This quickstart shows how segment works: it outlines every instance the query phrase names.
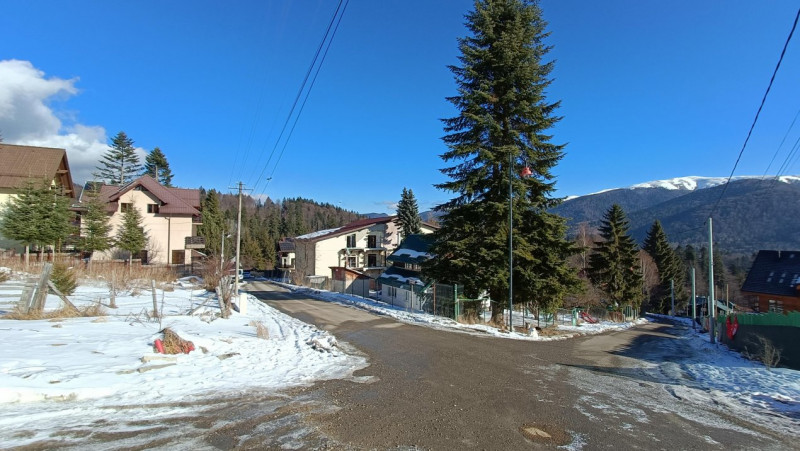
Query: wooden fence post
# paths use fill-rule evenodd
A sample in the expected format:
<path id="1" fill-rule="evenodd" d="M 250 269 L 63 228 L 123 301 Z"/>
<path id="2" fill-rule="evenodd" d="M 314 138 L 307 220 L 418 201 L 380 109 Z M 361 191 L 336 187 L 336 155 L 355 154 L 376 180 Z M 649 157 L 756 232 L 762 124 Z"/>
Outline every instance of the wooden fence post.
<path id="1" fill-rule="evenodd" d="M 158 306 L 157 301 L 156 287 L 155 280 L 151 278 L 152 295 L 153 307 L 154 317 L 159 318 Z"/>

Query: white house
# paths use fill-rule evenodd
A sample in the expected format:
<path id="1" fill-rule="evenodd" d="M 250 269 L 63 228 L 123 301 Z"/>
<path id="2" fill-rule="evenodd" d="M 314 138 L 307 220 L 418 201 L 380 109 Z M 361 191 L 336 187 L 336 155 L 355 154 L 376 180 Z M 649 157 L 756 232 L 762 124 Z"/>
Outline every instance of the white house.
<path id="1" fill-rule="evenodd" d="M 387 267 L 377 280 L 381 285 L 380 300 L 395 306 L 407 309 L 422 310 L 425 299 L 423 295 L 429 291 L 431 281 L 427 281 L 420 275 L 421 265 L 433 256 L 429 253 L 431 242 L 428 235 L 409 235 L 394 252 L 386 258 L 391 266 Z"/>
<path id="2" fill-rule="evenodd" d="M 402 241 L 401 232 L 395 216 L 388 216 L 359 220 L 338 228 L 325 230 L 299 236 L 294 239 L 295 251 L 295 267 L 298 275 L 304 283 L 308 281 L 317 281 L 331 276 L 333 267 L 341 267 L 359 271 L 375 279 L 387 268 L 386 258 Z M 426 234 L 435 231 L 435 226 L 422 223 L 422 233 Z"/>

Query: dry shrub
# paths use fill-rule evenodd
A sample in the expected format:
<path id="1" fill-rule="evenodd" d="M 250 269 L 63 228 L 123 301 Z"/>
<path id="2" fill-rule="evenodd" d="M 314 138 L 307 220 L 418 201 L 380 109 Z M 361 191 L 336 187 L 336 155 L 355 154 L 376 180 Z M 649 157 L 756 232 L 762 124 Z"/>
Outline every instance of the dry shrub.
<path id="1" fill-rule="evenodd" d="M 95 317 L 104 316 L 106 312 L 103 306 L 98 304 L 93 304 L 80 308 L 77 310 L 67 306 L 51 311 L 38 312 L 32 311 L 24 313 L 18 308 L 2 316 L 4 319 L 21 320 L 36 320 L 62 318 L 89 317 Z"/>
<path id="2" fill-rule="evenodd" d="M 171 354 L 188 353 L 195 349 L 192 342 L 181 338 L 173 331 L 169 328 L 166 328 L 161 331 L 164 337 L 162 340 L 165 354 Z"/>
<path id="3" fill-rule="evenodd" d="M 9 273 L 4 271 L 0 271 L 0 283 L 8 281 L 10 279 L 10 275 Z"/>
<path id="4" fill-rule="evenodd" d="M 747 343 L 745 347 L 744 356 L 750 359 L 762 362 L 768 370 L 778 366 L 781 359 L 781 350 L 775 346 L 773 342 L 767 338 L 761 335 L 754 335 Z"/>
<path id="5" fill-rule="evenodd" d="M 210 292 L 214 292 L 218 286 L 223 275 L 223 273 L 220 269 L 220 260 L 216 257 L 212 257 L 207 259 L 202 267 L 200 276 L 203 278 L 204 284 L 203 288 Z"/>
<path id="6" fill-rule="evenodd" d="M 258 338 L 265 339 L 269 339 L 269 331 L 267 327 L 263 323 L 259 321 L 251 321 L 248 325 L 256 327 L 256 334 Z"/>

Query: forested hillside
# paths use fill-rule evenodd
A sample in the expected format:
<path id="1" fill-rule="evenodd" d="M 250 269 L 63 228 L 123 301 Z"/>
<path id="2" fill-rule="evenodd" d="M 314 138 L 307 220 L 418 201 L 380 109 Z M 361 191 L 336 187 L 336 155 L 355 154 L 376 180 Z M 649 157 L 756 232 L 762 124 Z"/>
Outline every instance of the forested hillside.
<path id="1" fill-rule="evenodd" d="M 333 205 L 302 198 L 291 198 L 274 201 L 268 198 L 264 201 L 259 201 L 249 196 L 244 196 L 242 203 L 242 230 L 241 253 L 243 266 L 248 268 L 271 269 L 275 263 L 278 242 L 284 237 L 293 237 L 314 231 L 342 226 L 363 217 L 358 213 L 342 209 Z M 200 228 L 200 234 L 206 238 L 206 250 L 211 255 L 219 256 L 223 232 L 233 236 L 226 240 L 225 255 L 230 258 L 235 247 L 235 236 L 237 217 L 238 197 L 233 194 L 220 194 L 213 190 L 207 192 L 203 189 L 203 224 Z"/>

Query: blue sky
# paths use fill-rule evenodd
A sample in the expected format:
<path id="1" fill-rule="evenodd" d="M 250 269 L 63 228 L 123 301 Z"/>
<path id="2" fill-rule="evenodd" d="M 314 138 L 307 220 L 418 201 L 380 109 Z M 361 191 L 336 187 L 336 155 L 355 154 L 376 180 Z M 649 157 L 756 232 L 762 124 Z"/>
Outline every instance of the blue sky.
<path id="1" fill-rule="evenodd" d="M 337 3 L 333 0 L 120 2 L 34 0 L 3 3 L 4 26 L 0 27 L 0 130 L 5 142 L 65 147 L 79 182 L 89 175 L 111 138 L 122 129 L 146 152 L 158 145 L 168 157 L 178 186 L 227 189 L 240 180 L 257 194 L 278 198 L 300 196 L 362 212 L 392 212 L 404 186 L 413 189 L 422 211 L 447 200 L 450 195 L 431 186 L 442 181 L 442 118 L 456 114 L 444 98 L 455 93 L 453 78 L 446 66 L 457 62 L 457 38 L 466 34 L 462 16 L 473 7 L 469 0 L 350 1 L 338 31 L 279 164 L 274 165 L 286 139 L 280 141 L 269 166 L 267 160 Z M 563 120 L 553 130 L 554 142 L 567 144 L 565 157 L 556 168 L 557 196 L 578 195 L 647 181 L 689 175 L 728 176 L 735 162 L 797 12 L 796 1 L 672 1 L 668 2 L 547 0 L 540 2 L 550 30 L 551 58 L 556 60 L 549 100 L 561 99 Z M 784 145 L 779 147 L 800 107 L 800 38 L 795 35 L 736 175 L 775 174 L 800 135 L 800 125 L 790 131 Z M 797 160 L 781 174 L 800 174 Z"/>

